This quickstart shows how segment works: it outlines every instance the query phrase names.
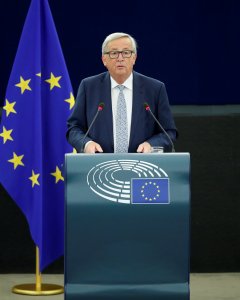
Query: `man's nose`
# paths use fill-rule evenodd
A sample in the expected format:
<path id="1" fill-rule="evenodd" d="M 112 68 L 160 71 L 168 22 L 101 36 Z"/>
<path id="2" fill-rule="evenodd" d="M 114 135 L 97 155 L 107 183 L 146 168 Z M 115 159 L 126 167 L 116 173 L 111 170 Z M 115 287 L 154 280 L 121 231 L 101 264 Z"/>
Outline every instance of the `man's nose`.
<path id="1" fill-rule="evenodd" d="M 119 52 L 118 60 L 124 60 L 124 58 L 122 54 L 122 52 Z"/>

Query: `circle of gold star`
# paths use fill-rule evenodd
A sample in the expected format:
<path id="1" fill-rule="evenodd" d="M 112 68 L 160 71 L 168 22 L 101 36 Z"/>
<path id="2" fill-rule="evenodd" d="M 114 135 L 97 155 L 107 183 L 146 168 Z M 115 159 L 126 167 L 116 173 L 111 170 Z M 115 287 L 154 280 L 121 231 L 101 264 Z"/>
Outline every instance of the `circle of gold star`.
<path id="1" fill-rule="evenodd" d="M 160 190 L 158 185 L 154 182 L 149 181 L 151 182 L 146 182 L 141 188 L 141 195 L 147 202 L 147 200 L 152 201 L 156 201 L 158 197 L 159 199 L 160 195 Z M 149 186 L 152 185 L 156 188 L 156 194 L 154 196 L 148 197 L 146 195 L 145 189 L 149 184 Z"/>

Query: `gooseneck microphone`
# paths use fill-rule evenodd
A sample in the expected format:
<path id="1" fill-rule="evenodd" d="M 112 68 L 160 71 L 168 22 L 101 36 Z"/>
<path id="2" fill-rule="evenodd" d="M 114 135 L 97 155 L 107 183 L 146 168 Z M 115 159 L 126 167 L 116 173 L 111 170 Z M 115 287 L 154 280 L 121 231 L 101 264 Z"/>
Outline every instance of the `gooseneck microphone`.
<path id="1" fill-rule="evenodd" d="M 151 109 L 148 103 L 146 102 L 145 101 L 144 106 L 145 110 L 149 112 L 160 128 L 167 137 L 170 142 L 170 143 L 172 147 L 172 152 L 175 152 L 175 150 L 173 142 L 169 135 L 157 119 L 151 110 Z"/>
<path id="2" fill-rule="evenodd" d="M 88 134 L 92 127 L 95 122 L 96 118 L 97 118 L 99 113 L 103 110 L 105 105 L 104 102 L 100 102 L 98 106 L 97 112 L 96 113 L 89 127 L 82 140 L 82 145 L 80 153 L 83 153 L 84 151 L 84 142 Z"/>

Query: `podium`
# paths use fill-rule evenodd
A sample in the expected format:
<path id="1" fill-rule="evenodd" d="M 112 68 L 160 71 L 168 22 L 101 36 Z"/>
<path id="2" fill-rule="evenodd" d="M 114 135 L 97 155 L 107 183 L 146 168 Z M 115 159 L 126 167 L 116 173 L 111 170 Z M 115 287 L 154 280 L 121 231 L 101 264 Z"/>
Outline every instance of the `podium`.
<path id="1" fill-rule="evenodd" d="M 66 154 L 65 163 L 65 300 L 121 300 L 125 299 L 148 300 L 156 299 L 165 300 L 189 300 L 189 244 L 190 200 L 190 155 L 185 153 L 147 154 Z"/>

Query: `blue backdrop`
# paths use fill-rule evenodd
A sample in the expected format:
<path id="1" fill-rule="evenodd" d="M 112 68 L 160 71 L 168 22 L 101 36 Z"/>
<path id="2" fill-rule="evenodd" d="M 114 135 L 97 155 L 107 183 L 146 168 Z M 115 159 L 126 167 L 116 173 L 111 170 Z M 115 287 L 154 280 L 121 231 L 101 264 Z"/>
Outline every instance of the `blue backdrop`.
<path id="1" fill-rule="evenodd" d="M 240 63 L 239 59 L 240 47 L 240 1 L 234 0 L 182 0 L 134 0 L 126 2 L 122 1 L 99 1 L 95 3 L 91 1 L 69 0 L 49 0 L 50 5 L 60 40 L 75 94 L 81 79 L 104 71 L 101 61 L 101 44 L 107 34 L 117 31 L 128 32 L 134 36 L 139 44 L 138 57 L 135 70 L 165 82 L 171 105 L 192 104 L 208 105 L 213 104 L 240 104 L 239 85 L 239 75 Z M 0 37 L 1 41 L 0 54 L 1 65 L 0 80 L 0 105 L 3 104 L 7 84 L 24 22 L 31 0 L 9 0 L 0 3 Z"/>

